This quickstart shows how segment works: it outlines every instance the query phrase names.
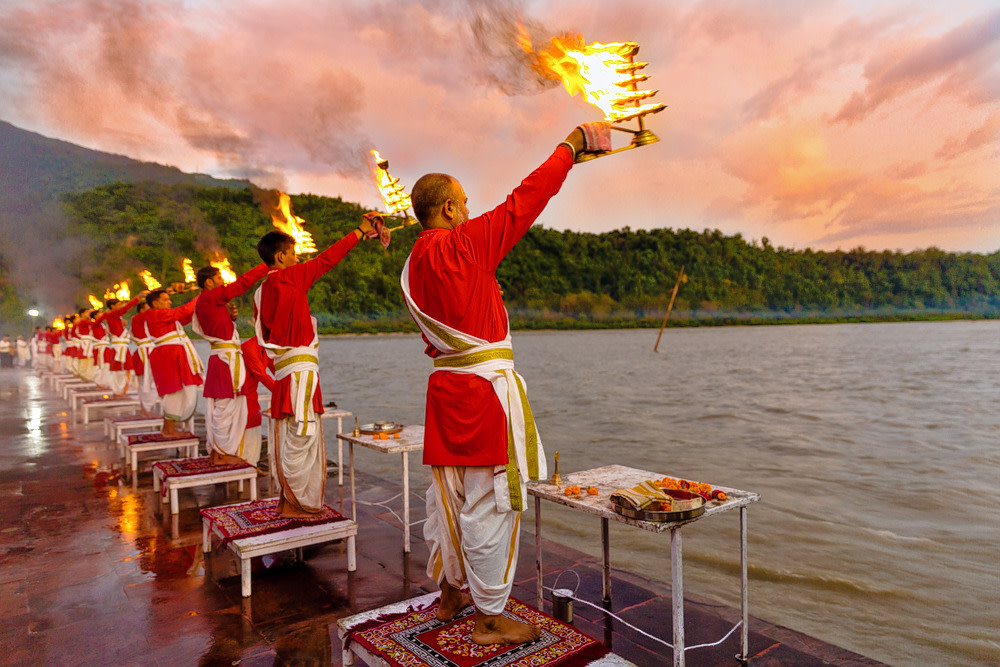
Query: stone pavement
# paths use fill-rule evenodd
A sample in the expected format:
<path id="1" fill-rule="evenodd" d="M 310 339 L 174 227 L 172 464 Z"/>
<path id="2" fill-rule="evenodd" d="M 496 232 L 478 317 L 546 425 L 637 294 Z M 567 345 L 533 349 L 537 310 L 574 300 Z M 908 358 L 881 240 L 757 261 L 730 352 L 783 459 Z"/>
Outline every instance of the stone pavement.
<path id="1" fill-rule="evenodd" d="M 74 425 L 67 405 L 29 370 L 0 370 L 0 643 L 3 665 L 339 665 L 341 658 L 337 619 L 437 589 L 425 574 L 427 551 L 415 526 L 413 554 L 403 555 L 401 530 L 389 513 L 374 505 L 359 505 L 358 570 L 348 574 L 343 544 L 306 548 L 304 562 L 295 561 L 291 553 L 254 560 L 253 597 L 242 599 L 237 565 L 229 551 L 216 550 L 206 559 L 202 552 L 199 507 L 238 501 L 234 484 L 182 491 L 181 512 L 173 525 L 168 511 L 161 514 L 148 471 L 139 477 L 137 489 L 117 477 L 121 467 L 116 448 L 104 440 L 102 424 Z M 876 662 L 793 631 L 752 618 L 750 640 L 752 665 L 872 665 Z M 612 611 L 651 634 L 669 639 L 671 626 L 669 587 L 626 572 L 614 571 Z M 574 625 L 640 666 L 671 664 L 669 649 L 592 609 L 577 604 Z M 600 600 L 601 570 L 599 561 L 556 544 L 544 542 L 545 585 L 552 586 L 558 573 L 571 568 L 581 575 L 580 598 Z M 707 600 L 688 598 L 685 608 L 687 644 L 718 640 L 738 621 L 739 611 Z M 534 537 L 523 533 L 514 595 L 525 602 L 534 601 Z M 738 631 L 720 646 L 688 652 L 687 665 L 735 665 Z M 358 472 L 358 500 L 371 503 L 400 494 L 400 484 Z M 327 484 L 327 503 L 347 515 L 351 510 L 333 476 Z M 415 521 L 423 518 L 422 490 L 415 492 L 411 503 Z M 401 514 L 401 498 L 389 505 Z"/>

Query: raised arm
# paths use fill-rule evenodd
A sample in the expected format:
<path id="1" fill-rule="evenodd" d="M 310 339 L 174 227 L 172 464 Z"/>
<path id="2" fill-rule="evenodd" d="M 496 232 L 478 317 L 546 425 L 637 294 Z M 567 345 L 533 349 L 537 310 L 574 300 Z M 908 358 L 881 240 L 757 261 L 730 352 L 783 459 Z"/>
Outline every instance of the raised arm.
<path id="1" fill-rule="evenodd" d="M 221 288 L 221 301 L 227 302 L 243 294 L 247 291 L 268 272 L 267 264 L 261 263 L 237 278 L 237 280 Z"/>
<path id="2" fill-rule="evenodd" d="M 474 260 L 486 270 L 492 272 L 537 219 L 549 201 L 560 189 L 573 163 L 573 153 L 566 145 L 560 144 L 545 162 L 524 179 L 501 205 L 455 229 L 469 240 L 468 246 L 473 255 Z"/>

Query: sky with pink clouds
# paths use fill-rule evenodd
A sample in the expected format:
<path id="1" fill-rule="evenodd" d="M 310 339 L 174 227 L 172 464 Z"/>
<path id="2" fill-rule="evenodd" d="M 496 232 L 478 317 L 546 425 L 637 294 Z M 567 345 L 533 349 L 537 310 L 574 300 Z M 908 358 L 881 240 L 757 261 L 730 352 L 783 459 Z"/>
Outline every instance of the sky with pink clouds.
<path id="1" fill-rule="evenodd" d="M 379 199 L 368 165 L 368 149 L 378 148 L 405 185 L 429 171 L 449 172 L 463 181 L 473 214 L 494 206 L 580 122 L 601 118 L 597 110 L 537 76 L 515 41 L 517 19 L 525 24 L 537 48 L 558 34 L 580 32 L 587 42 L 635 41 L 665 112 L 647 118 L 660 143 L 578 165 L 539 222 L 549 228 L 596 232 L 620 228 L 710 228 L 797 249 L 915 249 L 933 246 L 954 251 L 995 252 L 1000 247 L 1000 11 L 994 1 L 715 0 L 552 0 L 529 2 L 242 0 L 2 0 L 0 15 L 0 118 L 26 129 L 96 149 L 224 177 L 246 177 L 265 187 L 335 196 L 375 207 Z"/>

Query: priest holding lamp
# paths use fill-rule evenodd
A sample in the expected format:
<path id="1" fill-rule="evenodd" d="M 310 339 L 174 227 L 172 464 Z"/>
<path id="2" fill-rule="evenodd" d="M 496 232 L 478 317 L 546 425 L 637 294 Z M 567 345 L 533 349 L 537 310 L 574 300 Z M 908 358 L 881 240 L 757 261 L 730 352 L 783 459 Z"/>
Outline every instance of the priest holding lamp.
<path id="1" fill-rule="evenodd" d="M 528 401 L 524 381 L 514 369 L 509 323 L 495 273 L 500 262 L 527 231 L 562 184 L 574 162 L 587 155 L 610 150 L 610 125 L 600 121 L 579 126 L 496 208 L 470 220 L 466 194 L 457 179 L 444 174 L 426 174 L 416 182 L 411 197 L 415 215 L 423 228 L 402 271 L 401 284 L 407 306 L 421 331 L 435 367 L 428 381 L 425 422 L 424 463 L 433 467 L 432 483 L 427 493 L 425 536 L 430 549 L 427 572 L 442 588 L 438 619 L 451 620 L 468 604 L 476 605 L 472 641 L 482 645 L 532 642 L 541 635 L 537 627 L 502 616 L 512 586 L 519 541 L 519 518 L 524 506 L 526 480 L 546 477 L 545 457 Z M 461 589 L 468 584 L 471 595 Z"/>

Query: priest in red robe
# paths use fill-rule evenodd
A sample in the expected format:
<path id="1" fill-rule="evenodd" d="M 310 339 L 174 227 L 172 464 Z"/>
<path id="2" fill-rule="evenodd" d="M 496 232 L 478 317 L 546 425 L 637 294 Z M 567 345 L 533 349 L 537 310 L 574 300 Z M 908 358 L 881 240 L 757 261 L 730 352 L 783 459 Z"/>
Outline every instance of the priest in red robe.
<path id="1" fill-rule="evenodd" d="M 104 380 L 105 386 L 109 387 L 116 397 L 122 397 L 128 389 L 130 381 L 130 373 L 126 366 L 129 354 L 129 335 L 122 317 L 132 308 L 136 306 L 147 293 L 141 292 L 131 300 L 123 304 L 117 299 L 110 299 L 105 304 L 107 310 L 96 317 L 95 322 L 106 328 L 107 344 L 103 349 L 103 355 L 101 367 L 101 376 Z"/>
<path id="2" fill-rule="evenodd" d="M 214 464 L 237 464 L 246 460 L 242 453 L 249 415 L 247 398 L 242 392 L 247 376 L 246 364 L 242 354 L 240 337 L 234 323 L 237 314 L 232 300 L 249 290 L 267 271 L 267 266 L 261 263 L 229 284 L 225 283 L 218 268 L 211 266 L 200 268 L 196 276 L 197 282 L 202 291 L 197 301 L 192 322 L 193 330 L 210 342 L 211 350 L 207 363 L 203 394 L 206 400 L 205 416 L 209 456 Z M 259 441 L 256 452 L 259 458 Z"/>
<path id="3" fill-rule="evenodd" d="M 313 259 L 300 263 L 295 251 L 295 241 L 291 236 L 278 231 L 269 232 L 258 242 L 258 252 L 268 267 L 267 275 L 255 294 L 255 327 L 258 341 L 274 361 L 275 385 L 272 396 L 271 415 L 274 425 L 273 451 L 281 490 L 279 513 L 287 517 L 307 516 L 323 511 L 326 473 L 325 443 L 320 415 L 323 411 L 319 379 L 317 326 L 309 308 L 308 291 L 315 282 L 344 258 L 364 236 L 374 233 L 372 223 L 365 218 L 360 226 Z"/>
<path id="4" fill-rule="evenodd" d="M 203 384 L 201 360 L 183 327 L 191 321 L 198 297 L 179 307 L 172 309 L 170 291 L 154 290 L 147 295 L 146 300 L 151 307 L 144 315 L 143 323 L 153 345 L 149 358 L 152 375 L 160 397 L 164 420 L 161 434 L 171 436 L 177 432 L 176 423 L 188 421 L 196 411 L 198 395 L 197 387 Z"/>
<path id="5" fill-rule="evenodd" d="M 428 574 L 443 589 L 438 617 L 447 621 L 470 603 L 476 605 L 472 641 L 481 644 L 534 642 L 541 634 L 537 627 L 502 616 L 513 582 L 519 543 L 519 517 L 524 507 L 525 481 L 546 476 L 545 458 L 520 374 L 515 371 L 507 314 L 495 273 L 500 262 L 527 231 L 558 191 L 580 151 L 600 148 L 587 143 L 587 128 L 578 128 L 495 209 L 470 220 L 466 194 L 458 180 L 444 174 L 427 174 L 416 182 L 411 197 L 415 213 L 423 228 L 403 269 L 401 283 L 406 303 L 426 342 L 425 353 L 433 359 L 434 369 L 428 380 L 423 463 L 432 466 L 432 483 L 427 493 L 426 540 L 429 546 Z M 595 124 L 588 131 L 609 142 L 607 124 Z M 471 596 L 460 589 L 468 584 Z"/>

